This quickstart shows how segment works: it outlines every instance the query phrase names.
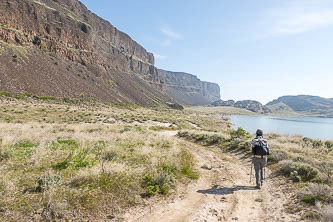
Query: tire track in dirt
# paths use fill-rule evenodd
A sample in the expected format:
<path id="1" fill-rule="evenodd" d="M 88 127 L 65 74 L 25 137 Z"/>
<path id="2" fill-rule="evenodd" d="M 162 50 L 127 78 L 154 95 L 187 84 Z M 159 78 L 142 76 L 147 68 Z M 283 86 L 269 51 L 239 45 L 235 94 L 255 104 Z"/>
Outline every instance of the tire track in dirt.
<path id="1" fill-rule="evenodd" d="M 284 206 L 289 200 L 280 187 L 282 182 L 277 179 L 266 180 L 262 189 L 260 190 L 255 189 L 254 182 L 249 183 L 250 165 L 249 159 L 245 159 L 241 154 L 222 153 L 217 149 L 205 147 L 175 138 L 181 145 L 192 153 L 196 161 L 196 168 L 200 174 L 199 180 L 187 186 L 185 190 L 170 201 L 162 201 L 147 209 L 142 209 L 140 212 L 127 214 L 124 221 L 149 222 L 153 222 L 157 221 L 162 222 L 174 221 L 185 222 L 213 222 L 217 221 L 232 222 L 237 221 L 241 222 L 282 221 L 300 221 L 298 217 L 285 213 Z M 176 132 L 161 132 L 167 136 L 174 136 Z M 267 171 L 267 177 L 272 177 L 271 172 Z"/>

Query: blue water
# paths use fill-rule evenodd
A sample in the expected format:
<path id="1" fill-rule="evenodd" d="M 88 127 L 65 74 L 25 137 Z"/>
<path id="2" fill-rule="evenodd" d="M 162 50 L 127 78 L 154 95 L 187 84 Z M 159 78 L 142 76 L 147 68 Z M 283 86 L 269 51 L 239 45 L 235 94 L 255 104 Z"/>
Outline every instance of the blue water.
<path id="1" fill-rule="evenodd" d="M 307 137 L 314 138 L 329 139 L 333 139 L 333 118 L 326 118 L 304 117 L 283 117 L 261 116 L 232 115 L 230 118 L 234 128 L 241 127 L 252 134 L 255 133 L 258 128 L 262 129 L 266 133 L 274 133 L 290 135 L 301 135 Z"/>

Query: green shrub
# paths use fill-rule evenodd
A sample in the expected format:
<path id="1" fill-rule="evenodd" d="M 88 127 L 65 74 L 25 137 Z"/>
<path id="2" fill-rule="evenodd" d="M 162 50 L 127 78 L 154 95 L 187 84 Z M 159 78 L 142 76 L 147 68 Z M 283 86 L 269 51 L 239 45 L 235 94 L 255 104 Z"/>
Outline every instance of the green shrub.
<path id="1" fill-rule="evenodd" d="M 68 168 L 77 170 L 81 168 L 90 167 L 94 166 L 96 162 L 96 159 L 88 155 L 86 151 L 82 150 L 81 151 L 74 154 L 75 153 L 72 153 L 64 160 L 58 163 L 53 166 L 53 169 L 58 170 L 64 170 Z"/>
<path id="2" fill-rule="evenodd" d="M 184 138 L 188 138 L 189 136 L 189 132 L 185 131 L 180 131 L 177 133 L 177 137 Z"/>
<path id="3" fill-rule="evenodd" d="M 61 150 L 74 150 L 79 148 L 79 144 L 73 139 L 60 138 L 55 141 L 53 141 L 51 145 L 51 149 L 56 150 L 60 149 Z"/>
<path id="4" fill-rule="evenodd" d="M 5 97 L 11 97 L 11 94 L 8 92 L 4 92 L 0 91 L 0 97 L 4 96 Z"/>
<path id="5" fill-rule="evenodd" d="M 298 192 L 298 197 L 299 197 L 301 201 L 311 204 L 315 204 L 316 201 L 319 201 L 328 202 L 333 200 L 332 194 L 333 195 L 332 191 L 333 191 L 328 185 L 322 184 L 311 183 L 309 184 Z"/>
<path id="6" fill-rule="evenodd" d="M 195 171 L 194 172 L 193 165 L 193 158 L 192 154 L 187 151 L 188 150 L 182 149 L 182 151 L 178 154 L 179 156 L 180 161 L 181 165 L 181 172 L 182 174 L 190 179 L 194 179 L 195 180 L 199 178 L 199 174 Z"/>
<path id="7" fill-rule="evenodd" d="M 157 172 L 163 173 L 171 175 L 175 175 L 177 172 L 177 167 L 174 165 L 167 163 L 160 163 L 162 164 L 158 164 L 157 167 Z"/>
<path id="8" fill-rule="evenodd" d="M 319 173 L 319 171 L 315 168 L 311 166 L 312 165 L 306 163 L 294 162 L 291 160 L 285 160 L 280 162 L 280 172 L 281 172 L 286 175 L 290 176 L 294 176 L 293 177 L 292 179 L 296 179 L 295 177 L 299 176 L 302 180 L 303 181 L 309 181 L 315 178 Z"/>
<path id="9" fill-rule="evenodd" d="M 231 130 L 229 131 L 229 135 L 230 135 L 232 140 L 239 138 L 239 139 L 248 138 L 250 136 L 248 132 L 243 129 L 243 128 L 240 127 L 236 130 Z"/>
<path id="10" fill-rule="evenodd" d="M 322 141 L 320 140 L 314 140 L 312 141 L 312 145 L 314 148 L 318 148 L 323 146 L 324 145 Z"/>
<path id="11" fill-rule="evenodd" d="M 152 196 L 158 194 L 167 195 L 169 191 L 170 187 L 171 183 L 172 185 L 172 180 L 170 175 L 164 173 L 160 173 L 160 174 L 154 176 L 152 175 L 146 175 L 143 180 L 143 186 L 146 190 L 146 194 L 149 196 Z"/>
<path id="12" fill-rule="evenodd" d="M 223 140 L 223 138 L 219 135 L 213 134 L 215 135 L 201 134 L 191 134 L 187 131 L 177 132 L 177 136 L 194 142 L 197 143 L 207 146 L 210 146 L 218 144 L 222 142 Z"/>
<path id="13" fill-rule="evenodd" d="M 112 152 L 105 152 L 103 155 L 102 160 L 107 161 L 111 161 L 115 159 L 117 155 L 116 153 L 111 151 Z"/>
<path id="14" fill-rule="evenodd" d="M 16 157 L 27 158 L 31 156 L 33 154 L 34 150 L 35 147 L 39 145 L 38 144 L 34 144 L 33 142 L 26 140 L 22 141 L 20 141 L 20 142 L 14 145 L 14 154 Z"/>
<path id="15" fill-rule="evenodd" d="M 38 185 L 36 189 L 38 192 L 42 192 L 47 190 L 51 187 L 55 186 L 59 183 L 60 179 L 60 176 L 55 175 L 53 176 L 48 173 L 42 176 L 38 177 L 37 181 Z"/>
<path id="16" fill-rule="evenodd" d="M 206 145 L 210 146 L 213 145 L 218 144 L 222 141 L 222 137 L 218 135 L 210 135 L 212 136 L 208 136 L 206 143 Z"/>
<path id="17" fill-rule="evenodd" d="M 93 145 L 93 146 L 91 150 L 92 153 L 97 154 L 102 153 L 100 152 L 104 151 L 107 146 L 107 142 L 106 142 L 102 140 L 98 141 Z"/>
<path id="18" fill-rule="evenodd" d="M 325 144 L 326 148 L 331 149 L 333 148 L 333 142 L 331 141 L 326 141 Z"/>
<path id="19" fill-rule="evenodd" d="M 306 196 L 303 196 L 300 198 L 302 202 L 303 202 L 314 205 L 316 200 L 311 196 L 304 195 Z"/>
<path id="20" fill-rule="evenodd" d="M 68 200 L 70 204 L 74 207 L 80 205 L 85 208 L 90 209 L 99 209 L 103 203 L 109 205 L 110 205 L 110 200 L 118 205 L 116 207 L 127 208 L 136 204 L 136 196 L 143 190 L 140 186 L 140 181 L 138 176 L 132 176 L 122 173 L 112 172 L 114 173 L 103 173 L 96 175 L 78 177 L 72 180 L 68 185 L 74 190 L 73 197 Z"/>
<path id="21" fill-rule="evenodd" d="M 320 164 L 320 168 L 321 172 L 326 178 L 324 182 L 329 183 L 331 182 L 333 173 L 333 163 L 331 162 L 323 162 Z"/>

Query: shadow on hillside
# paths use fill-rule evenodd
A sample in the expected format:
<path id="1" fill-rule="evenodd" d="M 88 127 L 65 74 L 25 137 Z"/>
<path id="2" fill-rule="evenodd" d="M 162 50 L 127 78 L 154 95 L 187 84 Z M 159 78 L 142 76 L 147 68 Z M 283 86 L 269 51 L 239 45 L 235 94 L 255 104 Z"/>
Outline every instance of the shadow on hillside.
<path id="1" fill-rule="evenodd" d="M 258 189 L 254 186 L 243 186 L 225 187 L 220 187 L 215 185 L 211 188 L 206 190 L 199 190 L 196 192 L 203 194 L 223 195 L 227 195 L 232 194 L 237 191 L 244 190 L 256 190 Z"/>
<path id="2" fill-rule="evenodd" d="M 252 154 L 245 149 L 243 148 L 227 148 L 226 150 L 227 152 L 240 157 L 238 158 L 241 160 L 248 160 L 248 162 L 252 162 L 251 161 L 250 157 L 251 159 Z"/>

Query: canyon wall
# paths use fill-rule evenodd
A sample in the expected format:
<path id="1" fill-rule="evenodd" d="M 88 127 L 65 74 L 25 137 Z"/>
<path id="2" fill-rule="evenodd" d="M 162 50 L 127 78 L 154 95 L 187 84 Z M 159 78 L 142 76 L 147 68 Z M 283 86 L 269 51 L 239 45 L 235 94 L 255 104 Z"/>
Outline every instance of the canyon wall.
<path id="1" fill-rule="evenodd" d="M 156 68 L 153 54 L 148 52 L 126 34 L 120 31 L 107 21 L 92 13 L 79 0 L 1 0 L 0 8 L 0 91 L 7 91 L 16 95 L 23 92 L 27 92 L 42 96 L 93 98 L 116 103 L 122 103 L 148 105 L 154 105 L 171 101 L 194 105 L 201 104 L 208 104 L 219 99 L 219 89 L 218 85 L 206 82 L 202 82 L 193 75 L 185 74 L 176 75 L 172 72 L 163 71 Z"/>
<path id="2" fill-rule="evenodd" d="M 166 88 L 168 94 L 175 100 L 185 104 L 192 105 L 206 105 L 216 101 L 220 99 L 220 88 L 218 84 L 207 82 L 202 81 L 194 75 L 186 73 L 180 72 L 173 72 L 159 69 L 158 71 L 162 75 L 165 80 Z"/>

